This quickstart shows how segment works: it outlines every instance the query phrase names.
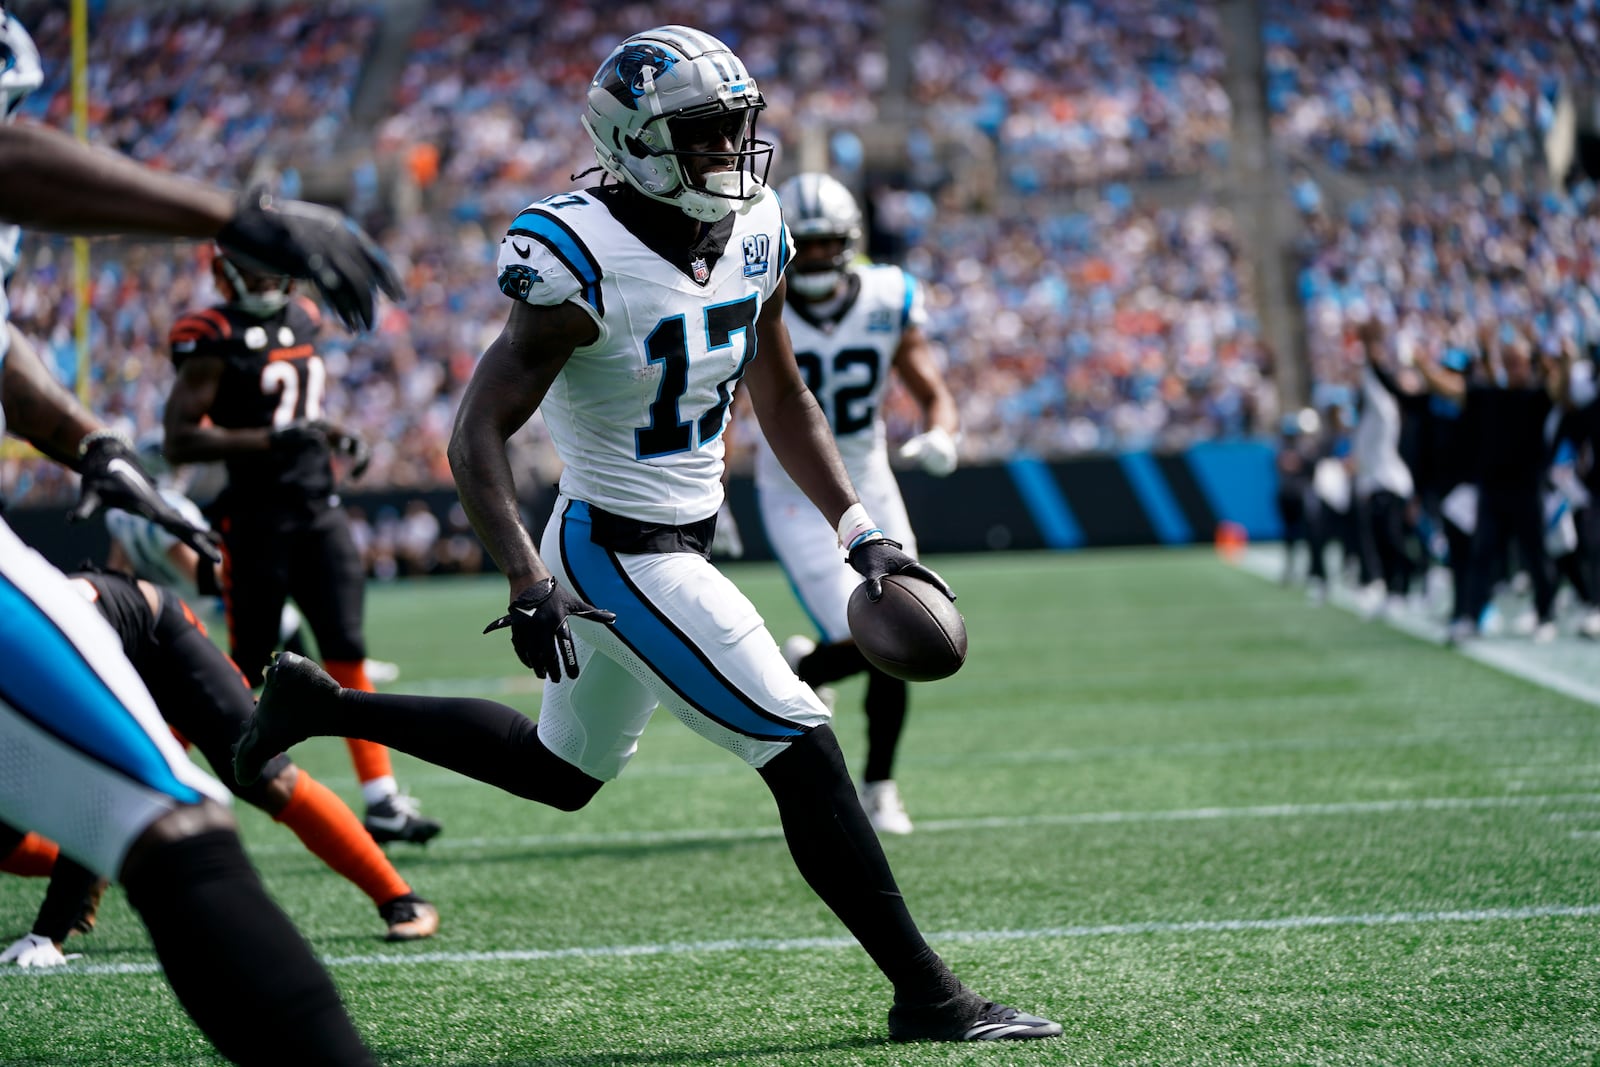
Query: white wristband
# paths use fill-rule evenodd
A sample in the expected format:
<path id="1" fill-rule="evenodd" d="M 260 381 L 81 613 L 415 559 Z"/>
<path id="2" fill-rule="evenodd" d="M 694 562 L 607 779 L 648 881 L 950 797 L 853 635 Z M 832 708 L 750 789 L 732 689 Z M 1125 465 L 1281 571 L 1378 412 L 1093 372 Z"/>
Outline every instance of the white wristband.
<path id="1" fill-rule="evenodd" d="M 870 518 L 863 505 L 858 502 L 850 506 L 839 519 L 837 527 L 837 534 L 840 544 L 847 552 L 863 541 L 883 536 L 882 532 Z"/>

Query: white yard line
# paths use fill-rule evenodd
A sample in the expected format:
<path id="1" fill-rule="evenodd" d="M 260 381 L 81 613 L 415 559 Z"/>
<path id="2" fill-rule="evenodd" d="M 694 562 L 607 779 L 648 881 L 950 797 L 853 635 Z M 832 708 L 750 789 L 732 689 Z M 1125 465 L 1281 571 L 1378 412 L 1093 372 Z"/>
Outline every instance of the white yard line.
<path id="1" fill-rule="evenodd" d="M 1600 905 L 1554 905 L 1517 908 L 1410 911 L 1356 914 L 1063 926 L 1008 930 L 948 931 L 927 934 L 930 943 L 978 943 L 1095 938 L 1267 932 L 1346 927 L 1412 926 L 1600 917 Z M 321 958 L 328 967 L 377 967 L 616 958 L 847 949 L 857 944 L 850 936 L 782 939 L 752 938 L 472 952 L 383 953 Z M 0 968 L 0 978 L 95 975 L 140 975 L 160 972 L 155 963 L 73 964 L 47 970 Z"/>

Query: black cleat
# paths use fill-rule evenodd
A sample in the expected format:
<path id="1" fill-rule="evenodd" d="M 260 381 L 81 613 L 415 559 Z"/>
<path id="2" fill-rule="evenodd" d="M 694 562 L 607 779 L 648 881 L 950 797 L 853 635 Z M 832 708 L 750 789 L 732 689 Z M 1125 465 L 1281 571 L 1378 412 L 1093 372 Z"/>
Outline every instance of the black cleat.
<path id="1" fill-rule="evenodd" d="M 387 927 L 385 940 L 393 942 L 424 939 L 432 936 L 439 929 L 439 913 L 435 906 L 412 893 L 408 893 L 383 904 L 378 909 Z"/>
<path id="2" fill-rule="evenodd" d="M 381 844 L 392 842 L 424 844 L 440 833 L 443 827 L 439 822 L 420 815 L 417 801 L 410 796 L 395 794 L 367 807 L 363 824 L 375 841 Z"/>
<path id="3" fill-rule="evenodd" d="M 290 652 L 281 652 L 266 670 L 264 685 L 253 714 L 233 747 L 234 775 L 240 786 L 255 784 L 266 763 L 295 744 L 313 735 L 315 731 L 307 724 L 317 719 L 312 708 L 320 699 L 336 695 L 342 687 L 312 661 Z"/>
<path id="4" fill-rule="evenodd" d="M 1060 1024 L 985 1000 L 968 990 L 964 989 L 953 998 L 937 1004 L 913 1007 L 896 1004 L 889 1011 L 888 1019 L 890 1039 L 901 1042 L 920 1041 L 977 1041 L 1034 1039 L 1058 1036 L 1063 1032 Z"/>

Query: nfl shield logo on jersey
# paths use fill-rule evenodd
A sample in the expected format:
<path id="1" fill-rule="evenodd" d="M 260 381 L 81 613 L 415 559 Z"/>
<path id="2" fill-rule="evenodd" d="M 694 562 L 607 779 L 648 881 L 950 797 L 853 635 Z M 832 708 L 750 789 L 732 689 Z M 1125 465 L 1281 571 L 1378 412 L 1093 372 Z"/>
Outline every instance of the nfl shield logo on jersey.
<path id="1" fill-rule="evenodd" d="M 690 264 L 693 278 L 696 283 L 704 285 L 709 277 L 710 270 L 705 259 L 701 257 L 695 257 Z"/>
<path id="2" fill-rule="evenodd" d="M 769 267 L 769 236 L 765 234 L 752 234 L 745 237 L 743 241 L 743 251 L 744 261 L 743 276 L 749 278 L 767 274 Z"/>

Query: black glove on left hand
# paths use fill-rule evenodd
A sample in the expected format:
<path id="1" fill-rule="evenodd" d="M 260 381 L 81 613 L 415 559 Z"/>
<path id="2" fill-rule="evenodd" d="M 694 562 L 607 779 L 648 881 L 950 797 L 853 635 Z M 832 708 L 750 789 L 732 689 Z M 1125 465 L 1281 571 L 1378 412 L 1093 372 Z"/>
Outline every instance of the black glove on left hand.
<path id="1" fill-rule="evenodd" d="M 542 678 L 559 681 L 564 664 L 568 678 L 578 678 L 579 670 L 568 617 L 583 618 L 609 625 L 617 618 L 613 612 L 596 608 L 562 587 L 551 576 L 526 589 L 511 602 L 507 614 L 489 624 L 484 630 L 485 634 L 506 627 L 512 628 L 512 644 L 521 662 Z"/>
<path id="2" fill-rule="evenodd" d="M 848 563 L 869 583 L 868 596 L 874 603 L 882 597 L 882 578 L 892 574 L 901 574 L 925 580 L 937 588 L 953 602 L 957 596 L 939 575 L 903 551 L 899 543 L 884 537 L 858 544 L 848 555 Z"/>
<path id="3" fill-rule="evenodd" d="M 116 508 L 148 518 L 168 530 L 213 563 L 220 562 L 221 555 L 210 531 L 195 526 L 164 501 L 140 464 L 134 451 L 122 440 L 106 432 L 103 436 L 89 435 L 83 448 L 79 471 L 82 480 L 79 501 L 69 515 L 69 521 L 83 521 L 104 508 Z"/>
<path id="4" fill-rule="evenodd" d="M 334 451 L 350 460 L 349 476 L 351 480 L 359 480 L 367 470 L 373 457 L 373 451 L 364 438 L 355 433 L 335 427 L 329 429 L 328 438 Z"/>
<path id="5" fill-rule="evenodd" d="M 324 300 L 352 332 L 372 329 L 375 313 L 375 291 L 379 290 L 399 301 L 404 293 L 382 250 L 358 224 L 337 210 L 297 200 L 277 200 L 258 187 L 242 197 L 236 214 L 217 234 L 216 240 L 232 258 L 253 270 L 311 280 Z"/>

